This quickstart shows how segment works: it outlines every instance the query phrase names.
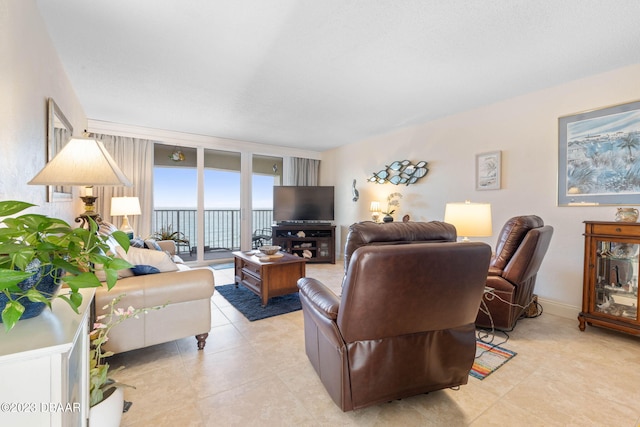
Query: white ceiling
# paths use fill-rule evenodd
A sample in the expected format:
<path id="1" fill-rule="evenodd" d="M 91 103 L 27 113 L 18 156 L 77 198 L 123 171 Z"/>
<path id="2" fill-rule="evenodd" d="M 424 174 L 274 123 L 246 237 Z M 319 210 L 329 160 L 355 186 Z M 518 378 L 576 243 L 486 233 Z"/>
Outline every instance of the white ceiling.
<path id="1" fill-rule="evenodd" d="M 600 72 L 640 62 L 640 1 L 634 0 L 181 0 L 36 0 L 47 28 L 89 119 L 321 151 Z"/>

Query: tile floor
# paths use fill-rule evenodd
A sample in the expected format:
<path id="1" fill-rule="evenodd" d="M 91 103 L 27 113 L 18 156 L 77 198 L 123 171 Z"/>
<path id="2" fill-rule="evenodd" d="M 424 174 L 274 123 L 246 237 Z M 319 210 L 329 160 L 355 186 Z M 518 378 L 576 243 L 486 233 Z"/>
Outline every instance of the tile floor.
<path id="1" fill-rule="evenodd" d="M 303 321 L 301 311 L 250 323 L 219 295 L 214 293 L 212 327 L 206 348 L 198 352 L 193 337 L 113 356 L 111 365 L 127 367 L 116 376 L 120 381 L 135 385 L 136 389 L 125 389 L 125 398 L 134 402 L 131 410 L 123 416 L 123 426 L 347 426 L 631 426 L 640 426 L 640 338 L 591 327 L 584 332 L 579 332 L 577 320 L 544 314 L 539 318 L 521 320 L 505 346 L 519 354 L 484 381 L 471 377 L 468 384 L 456 391 L 447 389 L 344 414 L 330 399 L 304 354 Z M 342 265 L 308 265 L 306 275 L 320 279 L 333 289 L 339 290 Z M 233 269 L 215 271 L 216 284 L 233 283 Z"/>

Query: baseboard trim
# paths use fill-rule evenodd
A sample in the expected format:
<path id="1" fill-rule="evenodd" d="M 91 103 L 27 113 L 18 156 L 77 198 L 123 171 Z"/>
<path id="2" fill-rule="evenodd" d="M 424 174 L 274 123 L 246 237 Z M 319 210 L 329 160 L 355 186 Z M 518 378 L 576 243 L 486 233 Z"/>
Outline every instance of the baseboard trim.
<path id="1" fill-rule="evenodd" d="M 545 313 L 556 315 L 563 318 L 572 319 L 576 319 L 580 311 L 581 311 L 579 307 L 574 306 L 556 301 L 539 297 L 538 296 L 538 301 L 542 306 Z"/>

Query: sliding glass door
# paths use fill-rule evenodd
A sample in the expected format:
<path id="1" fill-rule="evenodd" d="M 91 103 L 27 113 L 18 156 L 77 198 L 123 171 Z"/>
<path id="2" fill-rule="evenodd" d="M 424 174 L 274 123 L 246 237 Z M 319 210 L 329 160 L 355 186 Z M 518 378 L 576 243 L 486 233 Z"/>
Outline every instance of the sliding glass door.
<path id="1" fill-rule="evenodd" d="M 153 190 L 154 208 L 152 222 L 152 233 L 172 236 L 176 242 L 179 256 L 187 256 L 192 254 L 192 247 L 195 243 L 198 229 L 196 217 L 197 209 L 197 178 L 196 149 L 155 144 L 154 149 L 154 186 Z"/>
<path id="2" fill-rule="evenodd" d="M 230 252 L 241 249 L 241 153 L 220 150 L 204 149 L 204 162 L 203 197 L 204 201 L 203 220 L 204 258 L 208 260 L 215 259 L 225 259 L 231 257 Z"/>
<path id="3" fill-rule="evenodd" d="M 252 172 L 251 191 L 252 197 L 251 201 L 252 209 L 252 248 L 256 249 L 261 245 L 271 245 L 271 227 L 273 223 L 273 186 L 281 185 L 282 179 L 283 160 L 279 157 L 266 156 L 260 155 L 252 155 Z"/>
<path id="4" fill-rule="evenodd" d="M 170 229 L 177 237 L 189 242 L 179 244 L 180 256 L 187 261 L 210 261 L 231 258 L 234 250 L 247 250 L 262 244 L 270 243 L 270 229 L 272 222 L 272 189 L 274 185 L 280 185 L 282 173 L 282 158 L 262 155 L 204 148 L 175 147 L 161 144 L 155 145 L 154 191 L 154 212 L 153 223 L 154 231 Z"/>

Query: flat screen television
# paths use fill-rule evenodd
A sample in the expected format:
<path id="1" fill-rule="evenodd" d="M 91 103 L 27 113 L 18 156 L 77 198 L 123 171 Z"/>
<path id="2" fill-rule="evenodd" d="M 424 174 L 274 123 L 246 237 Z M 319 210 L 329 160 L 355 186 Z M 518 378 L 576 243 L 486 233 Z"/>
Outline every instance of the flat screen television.
<path id="1" fill-rule="evenodd" d="M 273 186 L 273 220 L 279 223 L 296 222 L 309 222 L 313 223 L 324 222 L 329 222 L 334 220 L 334 186 Z"/>

